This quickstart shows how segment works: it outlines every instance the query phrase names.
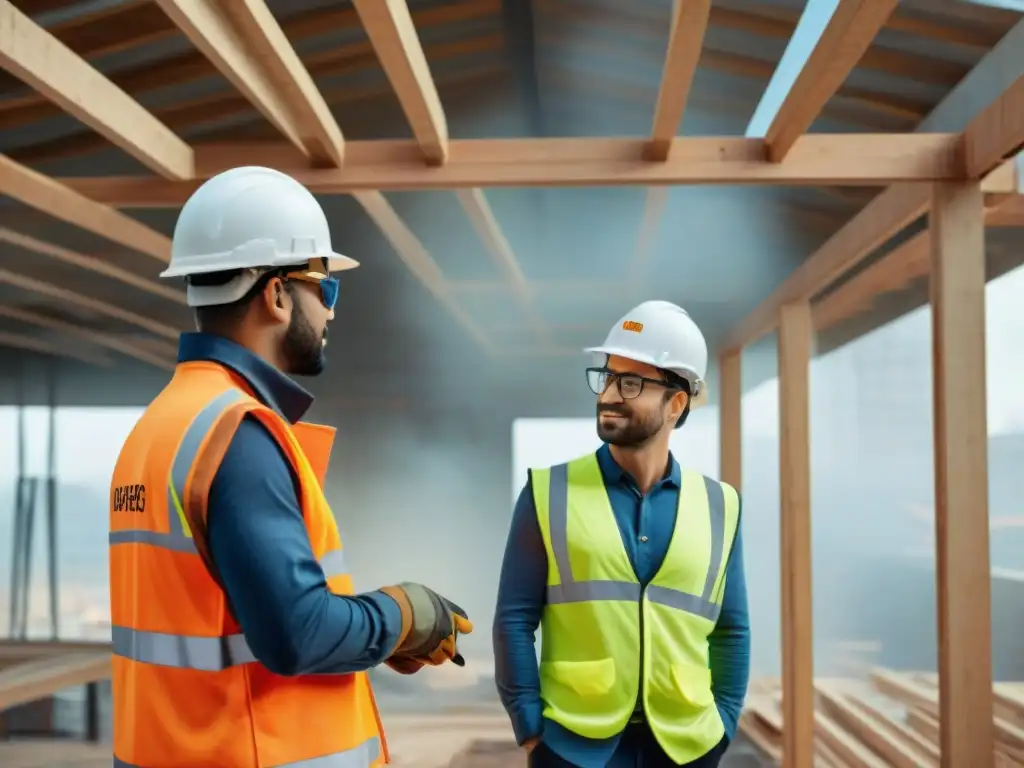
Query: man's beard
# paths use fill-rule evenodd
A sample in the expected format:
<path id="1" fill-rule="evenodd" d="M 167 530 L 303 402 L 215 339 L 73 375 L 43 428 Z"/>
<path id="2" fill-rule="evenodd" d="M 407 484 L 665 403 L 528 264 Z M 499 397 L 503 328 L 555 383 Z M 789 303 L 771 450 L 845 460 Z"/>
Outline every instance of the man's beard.
<path id="1" fill-rule="evenodd" d="M 626 408 L 597 404 L 597 432 L 600 439 L 606 443 L 625 448 L 638 447 L 646 443 L 659 432 L 663 425 L 656 412 L 651 414 L 645 419 L 638 416 Z M 601 419 L 602 412 L 621 414 L 626 419 L 605 421 Z"/>
<path id="2" fill-rule="evenodd" d="M 325 364 L 324 341 L 327 336 L 326 325 L 322 333 L 318 334 L 302 311 L 296 305 L 283 342 L 283 350 L 289 374 L 301 376 L 316 376 L 322 373 Z"/>

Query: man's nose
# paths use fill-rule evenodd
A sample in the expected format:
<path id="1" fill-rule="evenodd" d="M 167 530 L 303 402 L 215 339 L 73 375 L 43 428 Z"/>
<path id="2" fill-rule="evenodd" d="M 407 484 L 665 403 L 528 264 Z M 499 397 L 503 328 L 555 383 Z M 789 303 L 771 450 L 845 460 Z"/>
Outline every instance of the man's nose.
<path id="1" fill-rule="evenodd" d="M 616 382 L 613 380 L 609 379 L 608 383 L 604 390 L 599 397 L 599 401 L 603 403 L 620 403 L 624 401 L 620 394 Z"/>

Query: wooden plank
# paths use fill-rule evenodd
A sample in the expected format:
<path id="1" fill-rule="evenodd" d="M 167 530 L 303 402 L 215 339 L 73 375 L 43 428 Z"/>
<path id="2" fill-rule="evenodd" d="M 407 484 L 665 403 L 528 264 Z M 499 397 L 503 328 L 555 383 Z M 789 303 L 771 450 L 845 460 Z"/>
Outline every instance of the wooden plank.
<path id="1" fill-rule="evenodd" d="M 782 613 L 783 723 L 783 765 L 787 768 L 810 768 L 813 764 L 814 714 L 812 589 L 809 430 L 809 371 L 813 332 L 811 313 L 809 303 L 786 304 L 782 309 L 779 322 L 779 366 L 781 531 Z"/>
<path id="2" fill-rule="evenodd" d="M 0 710 L 46 697 L 67 688 L 106 679 L 111 676 L 111 653 L 78 653 L 25 662 L 0 671 Z"/>
<path id="3" fill-rule="evenodd" d="M 897 5 L 898 0 L 840 0 L 829 22 L 772 121 L 766 135 L 769 160 L 780 163 L 810 127 L 831 97 L 835 95 L 853 69 L 861 59 Z"/>
<path id="4" fill-rule="evenodd" d="M 994 743 L 991 643 L 991 587 L 989 534 L 985 338 L 985 254 L 983 198 L 979 183 L 935 185 L 931 206 L 931 300 L 932 308 L 936 537 L 941 742 L 942 768 L 992 768 Z"/>
<path id="5" fill-rule="evenodd" d="M 668 43 L 654 114 L 650 140 L 645 149 L 645 159 L 662 162 L 667 160 L 682 119 L 692 83 L 701 55 L 701 51 L 711 8 L 711 0 L 674 0 Z"/>
<path id="6" fill-rule="evenodd" d="M 448 127 L 442 105 L 407 4 L 404 0 L 353 0 L 353 4 L 408 120 L 425 159 L 429 165 L 443 165 L 449 153 Z"/>
<path id="7" fill-rule="evenodd" d="M 722 356 L 719 360 L 719 386 L 720 464 L 719 473 L 720 479 L 737 489 L 741 489 L 742 469 L 742 352 L 734 352 Z"/>
<path id="8" fill-rule="evenodd" d="M 0 0 L 0 66 L 7 70 L 157 173 L 171 179 L 189 179 L 194 173 L 194 159 L 192 149 L 130 96 L 56 38 L 21 12 L 8 0 Z"/>

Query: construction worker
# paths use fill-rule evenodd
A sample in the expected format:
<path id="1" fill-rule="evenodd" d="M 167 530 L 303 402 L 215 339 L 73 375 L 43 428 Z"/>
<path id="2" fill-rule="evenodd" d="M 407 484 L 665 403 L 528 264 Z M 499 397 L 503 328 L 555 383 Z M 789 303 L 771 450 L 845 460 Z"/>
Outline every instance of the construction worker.
<path id="1" fill-rule="evenodd" d="M 700 330 L 683 309 L 666 301 L 648 301 L 634 308 L 614 326 L 603 345 L 587 350 L 595 355 L 595 367 L 586 369 L 590 387 L 597 396 L 597 434 L 604 444 L 595 452 L 558 466 L 531 470 L 514 512 L 502 567 L 494 624 L 496 682 L 519 744 L 527 748 L 531 767 L 716 766 L 735 732 L 749 677 L 749 624 L 740 532 L 740 497 L 732 487 L 680 467 L 669 451 L 671 431 L 684 425 L 694 399 L 704 395 L 708 348 Z M 535 630 L 543 628 L 539 668 L 535 652 Z"/>
<path id="2" fill-rule="evenodd" d="M 313 398 L 288 375 L 317 375 L 323 368 L 326 337 L 340 285 L 330 272 L 357 266 L 357 262 L 333 252 L 326 216 L 314 197 L 294 179 L 267 168 L 245 167 L 224 172 L 201 185 L 183 207 L 174 230 L 171 260 L 162 277 L 185 278 L 199 333 L 182 334 L 174 377 L 147 409 L 125 443 L 113 474 L 110 519 L 110 574 L 113 656 L 114 761 L 120 768 L 176 766 L 363 768 L 387 763 L 387 747 L 366 670 L 383 663 L 405 674 L 450 660 L 462 666 L 454 640 L 473 629 L 462 609 L 425 587 L 408 583 L 355 595 L 338 529 L 322 488 L 335 430 L 299 422 Z"/>

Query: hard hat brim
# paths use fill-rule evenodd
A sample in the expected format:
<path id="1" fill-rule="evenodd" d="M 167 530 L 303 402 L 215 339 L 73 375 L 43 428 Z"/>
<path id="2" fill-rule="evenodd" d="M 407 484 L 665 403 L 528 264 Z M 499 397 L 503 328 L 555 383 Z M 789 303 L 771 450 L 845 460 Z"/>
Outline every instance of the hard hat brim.
<path id="1" fill-rule="evenodd" d="M 274 269 L 289 266 L 298 266 L 315 258 L 322 258 L 326 260 L 331 273 L 349 270 L 360 266 L 360 262 L 352 258 L 336 252 L 332 252 L 322 256 L 311 256 L 302 259 L 298 262 L 290 263 L 286 262 L 274 264 L 260 265 L 252 268 L 263 269 Z M 217 265 L 211 263 L 210 268 L 198 269 L 186 263 L 176 267 L 173 263 L 159 274 L 159 278 L 168 278 L 187 277 L 192 275 L 219 271 L 225 269 L 222 265 L 219 270 Z M 249 267 L 225 267 L 228 269 L 240 269 Z"/>

